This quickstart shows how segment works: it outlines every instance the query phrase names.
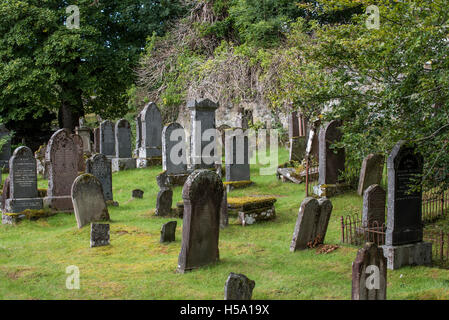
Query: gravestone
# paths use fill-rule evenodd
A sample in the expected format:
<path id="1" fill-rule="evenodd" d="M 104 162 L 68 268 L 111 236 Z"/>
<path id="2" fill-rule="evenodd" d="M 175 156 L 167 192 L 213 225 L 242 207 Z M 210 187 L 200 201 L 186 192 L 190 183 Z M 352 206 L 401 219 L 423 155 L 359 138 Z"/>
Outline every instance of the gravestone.
<path id="1" fill-rule="evenodd" d="M 106 157 L 105 155 L 101 154 L 96 154 L 86 161 L 86 172 L 95 176 L 100 182 L 102 186 L 105 201 L 113 201 L 112 182 L 112 175 L 111 160 Z"/>
<path id="2" fill-rule="evenodd" d="M 331 149 L 330 146 L 335 143 L 341 140 L 342 134 L 339 129 L 341 122 L 337 120 L 333 120 L 320 130 L 319 139 L 319 185 L 323 185 L 335 184 L 340 181 L 339 174 L 345 170 L 345 153 L 344 149 Z"/>
<path id="3" fill-rule="evenodd" d="M 147 158 L 162 157 L 162 119 L 160 111 L 155 103 L 149 102 L 142 111 L 140 116 L 141 122 L 141 145 L 139 151 L 138 158 L 146 159 Z"/>
<path id="4" fill-rule="evenodd" d="M 415 179 L 423 173 L 423 156 L 417 151 L 413 145 L 408 144 L 404 141 L 399 141 L 392 150 L 387 160 L 388 178 L 388 206 L 386 240 L 386 245 L 383 247 L 384 253 L 388 260 L 388 269 L 396 269 L 406 265 L 425 265 L 431 263 L 432 251 L 432 243 L 423 242 L 422 205 L 422 190 L 413 190 L 410 186 L 416 183 Z"/>
<path id="5" fill-rule="evenodd" d="M 108 157 L 114 157 L 116 152 L 115 143 L 115 127 L 114 123 L 108 120 L 106 120 L 100 123 L 100 152 Z"/>
<path id="6" fill-rule="evenodd" d="M 167 223 L 166 223 L 162 226 L 161 233 L 160 243 L 174 242 L 175 240 L 175 236 L 177 224 L 177 221 L 171 221 Z"/>
<path id="7" fill-rule="evenodd" d="M 358 192 L 359 196 L 363 196 L 364 192 L 369 186 L 381 183 L 384 165 L 384 156 L 380 154 L 369 154 L 363 161 L 359 179 Z"/>
<path id="8" fill-rule="evenodd" d="M 200 100 L 193 100 L 188 102 L 187 106 L 190 111 L 190 131 L 191 135 L 190 142 L 190 156 L 192 169 L 201 169 L 214 168 L 215 162 L 221 162 L 221 158 L 216 160 L 217 145 L 216 140 L 215 112 L 219 105 L 208 99 L 202 99 Z"/>
<path id="9" fill-rule="evenodd" d="M 136 168 L 136 159 L 132 157 L 131 129 L 129 122 L 125 119 L 120 119 L 115 126 L 115 158 L 112 159 L 112 172 L 123 171 L 123 170 L 134 169 Z"/>
<path id="10" fill-rule="evenodd" d="M 224 300 L 251 300 L 253 290 L 255 286 L 255 281 L 248 279 L 245 275 L 241 274 L 236 274 L 231 272 L 226 282 L 225 287 L 225 294 Z"/>
<path id="11" fill-rule="evenodd" d="M 224 188 L 222 201 L 221 205 L 220 218 L 220 228 L 223 229 L 227 227 L 228 227 L 229 223 L 228 208 L 227 196 L 227 192 Z"/>
<path id="12" fill-rule="evenodd" d="M 379 185 L 375 184 L 370 186 L 365 190 L 363 200 L 362 226 L 366 228 L 367 227 L 372 227 L 376 226 L 381 227 L 385 222 L 386 196 L 386 192 Z"/>
<path id="13" fill-rule="evenodd" d="M 78 148 L 70 132 L 66 129 L 60 129 L 53 134 L 48 143 L 46 154 L 46 161 L 50 163 L 49 170 L 49 175 L 47 196 L 44 200 L 44 206 L 56 211 L 73 211 L 73 205 L 71 197 L 71 188 L 74 181 L 78 175 L 78 158 L 79 160 Z"/>
<path id="14" fill-rule="evenodd" d="M 333 206 L 330 200 L 326 198 L 321 198 L 318 200 L 308 196 L 301 204 L 290 248 L 291 252 L 302 250 L 324 243 L 326 233 Z"/>
<path id="15" fill-rule="evenodd" d="M 10 136 L 6 141 L 6 142 L 2 147 L 0 151 L 0 172 L 2 168 L 4 168 L 8 169 L 9 165 L 9 161 L 11 156 L 11 141 Z M 4 137 L 8 136 L 11 132 L 2 124 L 0 124 L 0 140 Z"/>
<path id="16" fill-rule="evenodd" d="M 209 170 L 195 170 L 189 177 L 184 186 L 182 195 L 184 203 L 182 242 L 181 250 L 178 261 L 178 272 L 183 273 L 187 271 L 211 264 L 216 263 L 219 259 L 219 250 L 218 246 L 219 240 L 220 211 L 224 188 L 221 180 L 216 173 Z"/>
<path id="17" fill-rule="evenodd" d="M 171 214 L 172 201 L 173 195 L 173 191 L 169 188 L 162 188 L 158 193 L 157 198 L 155 215 L 158 216 L 167 216 Z"/>
<path id="18" fill-rule="evenodd" d="M 106 246 L 110 244 L 110 225 L 108 224 L 91 223 L 90 243 L 90 247 Z"/>
<path id="19" fill-rule="evenodd" d="M 80 127 L 76 127 L 75 130 L 76 134 L 80 136 L 82 140 L 83 146 L 83 152 L 89 155 L 92 153 L 91 138 L 91 129 L 85 126 L 81 126 L 81 124 L 80 123 Z"/>
<path id="20" fill-rule="evenodd" d="M 15 150 L 9 164 L 10 172 L 9 176 L 10 184 L 9 196 L 5 204 L 5 210 L 9 213 L 19 213 L 28 209 L 33 210 L 41 210 L 43 207 L 43 199 L 38 197 L 37 182 L 37 174 L 36 161 L 32 151 L 28 147 L 22 146 Z"/>
<path id="21" fill-rule="evenodd" d="M 355 260 L 352 265 L 352 300 L 386 300 L 387 276 L 387 261 L 383 254 L 383 250 L 374 243 L 367 243 L 363 248 L 359 249 Z"/>
<path id="22" fill-rule="evenodd" d="M 139 113 L 136 118 L 135 120 L 136 122 L 136 143 L 135 156 L 138 157 L 140 148 L 141 148 L 142 144 L 142 126 L 141 113 Z"/>
<path id="23" fill-rule="evenodd" d="M 249 151 L 249 140 L 248 135 L 244 133 L 242 129 L 239 128 L 234 130 L 230 129 L 226 131 L 225 157 L 226 177 L 226 181 L 250 181 L 250 174 Z"/>
<path id="24" fill-rule="evenodd" d="M 101 184 L 99 180 L 94 176 L 90 174 L 83 174 L 75 179 L 72 187 L 71 194 L 76 219 L 78 228 L 81 228 L 88 223 L 100 221 L 109 221 L 109 213 L 105 201 Z"/>
<path id="25" fill-rule="evenodd" d="M 85 170 L 85 164 L 83 147 L 83 143 L 82 139 L 79 135 L 75 134 L 72 134 L 73 142 L 74 140 L 77 150 L 77 160 L 78 166 L 77 168 L 78 172 L 84 172 Z"/>
<path id="26" fill-rule="evenodd" d="M 137 198 L 142 199 L 144 194 L 144 191 L 143 191 L 139 189 L 136 189 L 132 191 L 132 198 Z"/>
<path id="27" fill-rule="evenodd" d="M 165 126 L 162 132 L 162 156 L 163 170 L 167 172 L 168 175 L 173 175 L 186 174 L 187 170 L 187 166 L 185 138 L 185 133 L 183 127 L 178 123 L 172 123 L 166 126 Z"/>
<path id="28" fill-rule="evenodd" d="M 299 125 L 298 116 L 296 111 L 293 111 L 295 112 L 291 112 L 288 116 L 288 119 L 289 139 L 291 139 L 295 137 L 299 137 Z"/>
<path id="29" fill-rule="evenodd" d="M 94 141 L 93 152 L 96 153 L 100 153 L 100 129 L 99 127 L 94 129 Z"/>

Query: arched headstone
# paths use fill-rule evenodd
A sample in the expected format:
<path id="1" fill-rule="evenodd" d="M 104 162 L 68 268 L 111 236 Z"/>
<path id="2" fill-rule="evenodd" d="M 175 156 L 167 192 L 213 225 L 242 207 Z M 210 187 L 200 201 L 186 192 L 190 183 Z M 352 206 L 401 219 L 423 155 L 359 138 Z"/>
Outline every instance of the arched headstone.
<path id="1" fill-rule="evenodd" d="M 187 171 L 186 146 L 185 139 L 185 133 L 183 127 L 178 123 L 172 123 L 166 126 L 165 126 L 162 132 L 162 155 L 163 169 L 169 175 L 185 174 Z"/>
<path id="2" fill-rule="evenodd" d="M 106 201 L 113 201 L 112 182 L 112 175 L 111 160 L 106 157 L 105 155 L 101 154 L 96 154 L 86 161 L 86 173 L 89 173 L 95 176 L 100 182 L 102 186 L 104 196 Z"/>

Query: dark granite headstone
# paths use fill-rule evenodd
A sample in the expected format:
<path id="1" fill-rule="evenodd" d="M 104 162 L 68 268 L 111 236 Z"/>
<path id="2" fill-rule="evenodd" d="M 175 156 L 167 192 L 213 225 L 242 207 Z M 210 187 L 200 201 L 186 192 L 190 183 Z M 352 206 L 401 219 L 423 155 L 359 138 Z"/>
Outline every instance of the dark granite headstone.
<path id="1" fill-rule="evenodd" d="M 101 153 L 107 156 L 111 157 L 115 156 L 116 151 L 115 142 L 115 127 L 114 123 L 108 120 L 104 120 L 100 125 L 100 153 Z"/>
<path id="2" fill-rule="evenodd" d="M 116 158 L 132 158 L 131 130 L 129 122 L 125 119 L 120 119 L 115 126 L 115 142 L 116 152 L 115 154 Z"/>
<path id="3" fill-rule="evenodd" d="M 170 188 L 162 188 L 159 192 L 157 196 L 156 209 L 155 215 L 158 216 L 166 216 L 170 215 L 171 211 L 172 204 L 173 192 Z"/>
<path id="4" fill-rule="evenodd" d="M 175 236 L 177 224 L 177 221 L 171 221 L 167 223 L 166 223 L 162 226 L 161 233 L 160 243 L 174 242 L 175 240 Z"/>
<path id="5" fill-rule="evenodd" d="M 162 150 L 163 170 L 167 172 L 167 174 L 171 175 L 184 174 L 187 172 L 187 167 L 185 133 L 183 128 L 180 124 L 176 123 L 172 123 L 167 126 L 165 126 L 162 132 Z"/>
<path id="6" fill-rule="evenodd" d="M 363 196 L 364 191 L 370 186 L 375 184 L 379 184 L 381 183 L 384 165 L 384 156 L 380 154 L 369 154 L 363 161 L 359 179 L 358 192 L 359 195 Z"/>
<path id="7" fill-rule="evenodd" d="M 216 173 L 209 170 L 196 170 L 188 178 L 184 186 L 182 195 L 184 202 L 182 245 L 178 263 L 178 272 L 183 273 L 187 271 L 214 263 L 219 260 L 219 250 L 218 246 L 219 240 L 220 211 L 224 188 L 221 180 Z"/>
<path id="8" fill-rule="evenodd" d="M 225 157 L 226 177 L 226 181 L 249 181 L 250 179 L 249 147 L 249 140 L 248 135 L 244 133 L 242 129 L 236 129 L 234 130 L 230 129 L 226 131 Z"/>
<path id="9" fill-rule="evenodd" d="M 86 173 L 89 173 L 95 176 L 101 183 L 104 195 L 106 201 L 113 201 L 112 184 L 112 177 L 111 160 L 106 157 L 105 155 L 101 154 L 96 154 L 86 161 Z"/>
<path id="10" fill-rule="evenodd" d="M 3 167 L 8 168 L 11 155 L 11 140 L 10 137 L 2 147 L 0 151 L 0 172 Z M 2 124 L 0 124 L 0 139 L 10 134 L 10 131 Z"/>
<path id="11" fill-rule="evenodd" d="M 75 179 L 72 188 L 71 195 L 78 228 L 80 228 L 89 223 L 99 221 L 109 221 L 109 213 L 105 201 L 101 184 L 99 180 L 94 176 L 90 174 L 83 174 Z"/>
<path id="12" fill-rule="evenodd" d="M 339 176 L 341 172 L 344 172 L 345 168 L 345 153 L 344 149 L 331 149 L 330 146 L 336 142 L 340 141 L 342 137 L 342 134 L 339 129 L 341 122 L 337 120 L 333 120 L 320 130 L 319 139 L 319 184 L 336 184 L 339 180 Z"/>
<path id="13" fill-rule="evenodd" d="M 225 285 L 225 295 L 224 300 L 251 300 L 253 290 L 255 286 L 255 281 L 248 279 L 245 275 L 241 274 L 230 273 Z"/>
<path id="14" fill-rule="evenodd" d="M 367 243 L 363 248 L 359 249 L 357 256 L 352 265 L 352 300 L 386 300 L 387 276 L 387 261 L 383 254 L 383 250 L 374 243 Z"/>
<path id="15" fill-rule="evenodd" d="M 303 250 L 316 245 L 324 243 L 324 241 L 333 206 L 330 200 L 326 198 L 321 198 L 318 200 L 309 196 L 308 198 L 304 199 L 300 207 L 291 245 L 289 250 L 292 252 L 299 250 Z"/>
<path id="16" fill-rule="evenodd" d="M 162 157 L 162 119 L 160 111 L 155 103 L 151 102 L 145 106 L 141 113 L 140 120 L 141 118 L 141 130 L 142 136 L 140 150 L 138 156 L 140 158 L 145 158 Z"/>
<path id="17" fill-rule="evenodd" d="M 143 191 L 139 189 L 136 189 L 132 191 L 132 198 L 137 198 L 142 199 L 144 194 L 144 191 Z"/>
<path id="18" fill-rule="evenodd" d="M 110 226 L 109 224 L 105 224 L 91 223 L 91 234 L 90 247 L 106 246 L 110 244 Z"/>
<path id="19" fill-rule="evenodd" d="M 385 222 L 386 195 L 386 192 L 378 184 L 372 185 L 365 190 L 364 195 L 363 202 L 362 225 L 364 227 L 381 227 Z"/>

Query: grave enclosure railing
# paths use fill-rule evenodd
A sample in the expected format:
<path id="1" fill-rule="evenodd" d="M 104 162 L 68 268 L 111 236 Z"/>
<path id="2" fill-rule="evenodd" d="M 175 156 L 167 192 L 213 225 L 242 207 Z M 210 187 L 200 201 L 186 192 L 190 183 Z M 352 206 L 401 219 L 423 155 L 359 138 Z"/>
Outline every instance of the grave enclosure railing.
<path id="1" fill-rule="evenodd" d="M 306 160 L 306 172 L 305 183 L 306 197 L 310 196 L 314 194 L 313 189 L 314 187 L 318 185 L 318 165 L 310 165 L 308 160 L 307 162 Z"/>
<path id="2" fill-rule="evenodd" d="M 423 192 L 422 201 L 422 218 L 423 222 L 433 222 L 438 219 L 446 217 L 449 206 L 449 189 L 442 192 L 435 189 Z"/>

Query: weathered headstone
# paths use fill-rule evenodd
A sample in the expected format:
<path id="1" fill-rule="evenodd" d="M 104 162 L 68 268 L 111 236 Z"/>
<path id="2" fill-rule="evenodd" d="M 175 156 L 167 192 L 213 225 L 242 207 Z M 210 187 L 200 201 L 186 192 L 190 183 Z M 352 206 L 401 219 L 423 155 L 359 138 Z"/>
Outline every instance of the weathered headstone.
<path id="1" fill-rule="evenodd" d="M 178 272 L 183 273 L 187 271 L 214 263 L 219 260 L 219 250 L 218 246 L 219 240 L 220 211 L 224 188 L 221 180 L 216 173 L 209 170 L 196 170 L 188 178 L 184 186 L 182 195 L 184 202 L 182 245 L 178 261 Z"/>
<path id="2" fill-rule="evenodd" d="M 79 156 L 77 146 L 70 132 L 66 129 L 60 129 L 53 134 L 48 144 L 46 154 L 46 161 L 50 164 L 47 196 L 44 200 L 44 206 L 56 211 L 73 211 L 73 206 L 71 196 L 71 187 L 78 174 L 78 162 Z"/>
<path id="3" fill-rule="evenodd" d="M 183 127 L 178 123 L 172 123 L 166 126 L 165 126 L 162 132 L 162 150 L 163 170 L 167 172 L 168 175 L 172 175 L 185 174 L 187 171 L 186 146 L 185 143 L 185 133 Z"/>
<path id="4" fill-rule="evenodd" d="M 173 197 L 173 191 L 169 188 L 162 188 L 158 193 L 157 197 L 156 206 L 156 210 L 155 215 L 158 216 L 167 216 L 171 214 L 172 201 Z"/>
<path id="5" fill-rule="evenodd" d="M 110 244 L 110 225 L 108 224 L 91 223 L 90 245 L 90 247 L 106 246 Z"/>
<path id="6" fill-rule="evenodd" d="M 81 228 L 88 223 L 100 221 L 109 221 L 109 214 L 104 197 L 102 187 L 100 181 L 94 176 L 90 174 L 83 174 L 75 179 L 72 187 L 71 194 L 76 219 L 78 228 Z"/>
<path id="7" fill-rule="evenodd" d="M 99 127 L 94 129 L 94 141 L 93 152 L 96 153 L 100 153 L 100 129 Z"/>
<path id="8" fill-rule="evenodd" d="M 423 242 L 422 205 L 422 191 L 411 188 L 416 183 L 423 171 L 423 156 L 417 151 L 413 145 L 409 145 L 404 141 L 399 141 L 392 150 L 387 160 L 388 178 L 388 206 L 386 240 L 386 245 L 383 247 L 384 253 L 388 260 L 388 269 L 396 269 L 406 265 L 423 265 L 431 263 L 432 251 L 432 243 Z"/>
<path id="9" fill-rule="evenodd" d="M 2 168 L 8 168 L 11 155 L 11 141 L 10 136 L 6 141 L 5 143 L 0 150 L 0 172 Z M 10 131 L 2 124 L 0 124 L 0 140 L 2 140 L 2 138 L 10 135 Z"/>
<path id="10" fill-rule="evenodd" d="M 219 105 L 208 99 L 202 99 L 200 100 L 194 100 L 188 102 L 187 106 L 191 113 L 190 120 L 191 129 L 190 150 L 190 154 L 192 169 L 201 169 L 214 168 L 216 160 L 216 137 L 215 112 Z"/>
<path id="11" fill-rule="evenodd" d="M 112 177 L 111 160 L 106 157 L 105 155 L 101 154 L 96 154 L 86 161 L 86 173 L 89 173 L 95 176 L 101 183 L 104 195 L 105 201 L 113 201 L 112 182 Z"/>
<path id="12" fill-rule="evenodd" d="M 6 212 L 13 213 L 19 213 L 28 209 L 35 210 L 39 210 L 43 208 L 43 199 L 38 197 L 37 182 L 37 175 L 36 162 L 33 153 L 28 147 L 23 146 L 16 149 L 11 157 L 9 166 L 10 170 L 9 179 L 10 177 L 10 191 L 9 198 L 6 200 L 5 207 Z"/>
<path id="13" fill-rule="evenodd" d="M 299 127 L 298 116 L 296 111 L 293 111 L 295 112 L 291 112 L 288 116 L 288 119 L 289 139 L 291 139 L 295 137 L 299 137 Z"/>
<path id="14" fill-rule="evenodd" d="M 359 196 L 363 196 L 364 191 L 371 185 L 380 184 L 382 177 L 384 165 L 384 156 L 380 154 L 369 154 L 363 161 L 359 179 L 358 192 Z"/>
<path id="15" fill-rule="evenodd" d="M 77 155 L 78 159 L 77 160 L 78 166 L 77 168 L 78 172 L 84 172 L 85 170 L 85 164 L 83 147 L 83 143 L 82 139 L 79 135 L 75 134 L 72 134 L 73 141 L 75 142 L 77 150 Z"/>
<path id="16" fill-rule="evenodd" d="M 293 235 L 293 237 L 290 248 L 291 252 L 302 250 L 324 243 L 326 233 L 333 206 L 330 200 L 326 198 L 321 198 L 318 200 L 309 196 L 308 198 L 304 199 L 300 207 L 298 217 Z"/>
<path id="17" fill-rule="evenodd" d="M 364 227 L 372 227 L 376 226 L 381 227 L 385 222 L 386 196 L 386 192 L 379 185 L 375 184 L 370 186 L 365 190 L 364 195 L 363 202 L 362 225 Z"/>
<path id="18" fill-rule="evenodd" d="M 174 242 L 175 240 L 175 236 L 177 224 L 177 221 L 171 221 L 167 223 L 166 223 L 162 226 L 161 233 L 160 243 Z"/>
<path id="19" fill-rule="evenodd" d="M 100 125 L 100 153 L 101 153 L 109 157 L 114 157 L 116 153 L 115 144 L 115 127 L 114 123 L 108 120 L 104 120 Z"/>
<path id="20" fill-rule="evenodd" d="M 132 191 L 132 198 L 137 198 L 142 199 L 144 194 L 144 191 L 143 191 L 139 189 L 136 189 Z"/>
<path id="21" fill-rule="evenodd" d="M 330 146 L 335 143 L 341 140 L 342 134 L 339 129 L 341 122 L 337 120 L 333 120 L 320 130 L 319 139 L 319 185 L 335 184 L 340 181 L 339 176 L 341 172 L 344 172 L 345 168 L 345 153 L 344 149 L 331 149 Z"/>
<path id="22" fill-rule="evenodd" d="M 160 111 L 155 103 L 151 102 L 145 106 L 141 113 L 140 120 L 141 118 L 141 144 L 138 156 L 140 158 L 145 158 L 162 157 L 162 119 Z"/>
<path id="23" fill-rule="evenodd" d="M 230 129 L 226 131 L 225 157 L 226 175 L 226 181 L 250 181 L 250 174 L 249 151 L 249 140 L 248 135 L 244 133 L 242 129 L 236 129 L 234 130 Z"/>
<path id="24" fill-rule="evenodd" d="M 352 265 L 352 300 L 386 300 L 387 278 L 387 261 L 383 254 L 383 250 L 374 243 L 367 243 L 363 248 L 359 249 L 357 256 Z"/>
<path id="25" fill-rule="evenodd" d="M 76 134 L 80 136 L 82 140 L 83 146 L 83 152 L 89 155 L 92 153 L 91 138 L 91 129 L 85 126 L 79 126 L 81 127 L 76 127 L 75 130 Z"/>
<path id="26" fill-rule="evenodd" d="M 248 279 L 245 275 L 241 274 L 236 274 L 231 272 L 226 282 L 225 287 L 225 294 L 224 300 L 251 300 L 253 290 L 255 286 L 255 281 Z"/>
<path id="27" fill-rule="evenodd" d="M 223 192 L 223 196 L 221 205 L 220 218 L 220 228 L 223 229 L 227 227 L 228 227 L 229 223 L 228 209 L 227 194 L 226 188 Z"/>
<path id="28" fill-rule="evenodd" d="M 115 126 L 115 146 L 116 150 L 115 154 L 115 158 L 112 159 L 112 171 L 114 172 L 121 171 L 129 169 L 136 169 L 136 159 L 132 157 L 131 129 L 129 122 L 125 119 L 120 119 Z"/>

